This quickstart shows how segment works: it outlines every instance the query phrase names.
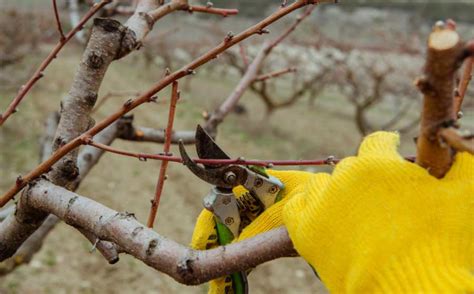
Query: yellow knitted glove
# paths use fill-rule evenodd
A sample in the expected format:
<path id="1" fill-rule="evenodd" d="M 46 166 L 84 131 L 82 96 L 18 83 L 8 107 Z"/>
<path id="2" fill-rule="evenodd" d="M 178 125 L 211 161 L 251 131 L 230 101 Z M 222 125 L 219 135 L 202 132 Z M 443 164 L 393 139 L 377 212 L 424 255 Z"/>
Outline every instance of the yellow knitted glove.
<path id="1" fill-rule="evenodd" d="M 292 195 L 295 195 L 298 187 L 303 187 L 302 183 L 314 175 L 312 173 L 297 171 L 287 171 L 267 170 L 268 173 L 280 179 L 285 184 L 285 188 L 282 192 L 282 200 L 273 205 L 266 210 L 253 222 L 244 229 L 236 241 L 245 239 L 283 225 L 282 214 L 282 209 Z M 214 217 L 212 213 L 204 209 L 197 219 L 190 246 L 194 249 L 202 250 L 209 249 L 219 246 L 217 239 Z M 209 294 L 214 294 L 231 293 L 232 285 L 232 280 L 227 276 L 209 282 Z M 233 191 L 237 198 L 244 197 L 248 191 L 241 186 L 234 188 Z"/>
<path id="2" fill-rule="evenodd" d="M 283 218 L 296 249 L 317 271 L 325 285 L 334 293 L 368 293 L 381 292 L 404 293 L 474 293 L 474 156 L 464 153 L 457 154 L 453 166 L 443 179 L 434 178 L 424 169 L 403 159 L 397 152 L 398 134 L 378 132 L 367 137 L 360 146 L 358 156 L 345 159 L 337 165 L 332 175 L 318 174 L 310 178 L 302 189 L 298 190 L 283 210 Z"/>

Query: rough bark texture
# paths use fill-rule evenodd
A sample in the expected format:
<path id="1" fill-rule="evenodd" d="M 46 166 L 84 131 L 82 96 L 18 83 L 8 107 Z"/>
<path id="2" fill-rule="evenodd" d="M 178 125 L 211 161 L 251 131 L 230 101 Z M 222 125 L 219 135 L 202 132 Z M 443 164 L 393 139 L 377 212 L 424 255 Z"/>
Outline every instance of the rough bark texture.
<path id="1" fill-rule="evenodd" d="M 7 269 L 12 270 L 21 263 L 29 262 L 34 254 L 40 250 L 43 242 L 49 233 L 60 220 L 55 215 L 50 215 L 46 220 L 44 224 L 40 227 L 42 220 L 46 216 L 42 213 L 37 213 L 32 215 L 30 219 L 24 217 L 23 206 L 17 205 L 17 213 L 6 218 L 0 227 L 0 259 L 5 264 L 4 271 L 4 275 Z M 80 183 L 98 161 L 105 151 L 88 146 L 85 146 L 81 151 L 78 158 L 78 163 L 79 175 L 72 184 L 73 190 L 77 189 Z M 104 144 L 111 144 L 117 135 L 117 123 L 110 126 L 100 133 L 95 140 Z M 115 258 L 110 257 L 112 254 L 105 249 L 111 245 L 99 243 L 97 247 L 99 250 L 109 262 L 116 262 Z M 49 152 L 43 148 L 44 152 L 41 156 L 45 157 L 49 156 Z M 48 125 L 47 132 L 54 130 L 52 126 Z M 4 259 L 11 257 L 8 261 Z M 35 232 L 38 227 L 40 229 Z M 18 230 L 19 233 L 14 232 Z"/>
<path id="2" fill-rule="evenodd" d="M 190 285 L 203 283 L 217 277 L 251 268 L 270 260 L 282 257 L 297 256 L 285 227 L 282 227 L 244 241 L 210 250 L 200 251 L 193 250 L 177 243 L 162 236 L 137 221 L 132 213 L 120 213 L 104 206 L 94 201 L 54 185 L 45 180 L 38 180 L 31 185 L 29 194 L 23 196 L 22 200 L 31 207 L 56 215 L 68 224 L 91 232 L 101 239 L 110 241 L 118 245 L 122 251 L 135 257 L 150 266 L 169 275 L 179 282 Z"/>
<path id="3" fill-rule="evenodd" d="M 53 152 L 61 146 L 67 143 L 92 127 L 94 123 L 92 119 L 89 115 L 97 99 L 97 94 L 106 71 L 111 62 L 118 56 L 121 47 L 121 43 L 126 29 L 118 21 L 107 19 L 95 19 L 91 36 L 79 67 L 76 73 L 70 90 L 68 94 L 63 100 L 61 104 L 61 117 L 54 141 Z M 53 170 L 48 175 L 52 182 L 61 186 L 72 188 L 71 184 L 79 175 L 76 158 L 79 151 L 76 149 L 65 156 L 57 163 L 53 166 Z"/>

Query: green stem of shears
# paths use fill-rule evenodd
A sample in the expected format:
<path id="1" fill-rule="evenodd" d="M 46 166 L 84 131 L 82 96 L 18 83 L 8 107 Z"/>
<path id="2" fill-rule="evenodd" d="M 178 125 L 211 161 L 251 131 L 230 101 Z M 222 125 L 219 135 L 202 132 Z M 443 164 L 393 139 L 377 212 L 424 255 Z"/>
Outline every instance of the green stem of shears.
<path id="1" fill-rule="evenodd" d="M 216 227 L 218 238 L 220 245 L 227 245 L 233 241 L 234 237 L 231 231 L 223 224 L 216 218 L 215 219 L 216 223 Z M 246 277 L 244 277 L 245 273 L 243 272 L 240 272 L 231 274 L 234 293 L 237 294 L 245 294 L 247 286 L 246 285 Z"/>

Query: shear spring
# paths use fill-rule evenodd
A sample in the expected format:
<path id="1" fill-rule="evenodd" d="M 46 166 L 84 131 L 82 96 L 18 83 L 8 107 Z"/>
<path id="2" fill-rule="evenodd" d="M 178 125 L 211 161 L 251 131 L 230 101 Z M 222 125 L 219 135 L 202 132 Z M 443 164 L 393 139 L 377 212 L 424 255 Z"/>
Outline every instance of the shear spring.
<path id="1" fill-rule="evenodd" d="M 239 230 L 240 232 L 264 211 L 264 207 L 260 200 L 256 196 L 249 192 L 247 192 L 242 195 L 235 200 L 237 200 L 237 204 L 241 218 L 241 222 Z"/>

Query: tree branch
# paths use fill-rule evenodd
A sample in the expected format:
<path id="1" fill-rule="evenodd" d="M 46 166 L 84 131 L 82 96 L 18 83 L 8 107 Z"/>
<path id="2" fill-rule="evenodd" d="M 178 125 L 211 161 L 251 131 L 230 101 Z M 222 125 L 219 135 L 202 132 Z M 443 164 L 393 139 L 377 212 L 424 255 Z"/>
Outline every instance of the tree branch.
<path id="1" fill-rule="evenodd" d="M 440 128 L 450 126 L 456 119 L 456 114 L 454 110 L 453 96 L 454 88 L 454 79 L 456 72 L 464 57 L 464 48 L 453 23 L 449 21 L 446 25 L 436 25 L 429 37 L 427 54 L 423 77 L 417 80 L 416 84 L 420 90 L 424 94 L 423 103 L 423 110 L 421 115 L 420 132 L 417 142 L 417 156 L 416 163 L 428 170 L 430 174 L 438 178 L 442 178 L 451 166 L 453 153 L 451 149 L 441 144 L 438 135 Z"/>
<path id="2" fill-rule="evenodd" d="M 472 135 L 467 137 L 463 137 L 456 129 L 451 127 L 452 128 L 440 128 L 439 133 L 440 137 L 450 146 L 459 152 L 468 152 L 474 155 L 474 138 Z"/>
<path id="3" fill-rule="evenodd" d="M 171 139 L 176 107 L 177 102 L 180 96 L 180 93 L 178 87 L 178 82 L 174 81 L 172 87 L 171 98 L 168 117 L 168 122 L 167 127 L 165 131 L 165 140 L 163 148 L 163 154 L 166 155 L 170 154 Z M 159 175 L 156 186 L 155 195 L 154 199 L 151 202 L 151 207 L 147 223 L 147 227 L 153 228 L 154 223 L 159 205 L 166 177 L 166 172 L 168 164 L 168 160 L 162 160 Z"/>
<path id="4" fill-rule="evenodd" d="M 260 75 L 255 78 L 255 79 L 256 82 L 260 82 L 265 81 L 272 78 L 278 77 L 285 74 L 290 73 L 296 72 L 297 70 L 297 69 L 293 67 L 289 67 L 284 69 L 275 71 L 265 74 Z"/>
<path id="5" fill-rule="evenodd" d="M 155 21 L 167 14 L 173 11 L 180 10 L 190 12 L 190 13 L 195 12 L 214 14 L 226 17 L 230 15 L 235 15 L 239 13 L 238 9 L 233 9 L 213 8 L 212 5 L 210 6 L 189 5 L 187 0 L 173 0 L 164 6 L 164 2 L 158 5 L 161 7 L 153 11 L 151 11 L 150 15 Z M 107 11 L 107 15 L 110 16 L 115 14 L 128 15 L 132 14 L 135 10 L 134 7 L 128 6 L 125 7 L 121 6 L 113 7 Z"/>
<path id="6" fill-rule="evenodd" d="M 60 35 L 60 41 L 62 41 L 66 38 L 63 32 L 61 22 L 60 20 L 58 11 L 57 6 L 56 0 L 52 0 L 53 9 L 55 17 L 57 28 Z"/>
<path id="7" fill-rule="evenodd" d="M 239 9 L 231 9 L 215 8 L 207 6 L 188 5 L 187 11 L 192 12 L 198 12 L 212 14 L 220 15 L 224 17 L 226 17 L 230 15 L 235 15 L 239 13 Z"/>
<path id="8" fill-rule="evenodd" d="M 107 93 L 100 99 L 99 99 L 92 111 L 91 113 L 95 113 L 101 106 L 111 98 L 113 97 L 120 96 L 118 97 L 127 96 L 136 97 L 140 95 L 140 92 L 136 91 L 112 91 Z"/>
<path id="9" fill-rule="evenodd" d="M 333 157 L 334 156 L 330 156 L 323 160 L 247 160 L 241 157 L 234 159 L 209 159 L 193 158 L 192 160 L 197 163 L 212 165 L 227 165 L 231 164 L 246 165 L 251 165 L 267 167 L 278 166 L 294 166 L 315 165 L 313 166 L 322 165 L 333 165 L 339 162 L 340 160 Z M 137 158 L 141 161 L 146 161 L 147 159 L 158 160 L 164 160 L 172 162 L 182 163 L 182 158 L 176 156 L 160 154 L 135 153 L 117 149 L 103 144 L 92 141 L 88 141 L 88 144 L 102 150 L 120 155 Z"/>
<path id="10" fill-rule="evenodd" d="M 464 65 L 464 71 L 458 86 L 455 92 L 454 103 L 454 110 L 458 117 L 459 117 L 459 113 L 461 110 L 462 105 L 469 83 L 472 78 L 472 74 L 474 59 L 474 57 L 469 57 L 465 60 Z"/>
<path id="11" fill-rule="evenodd" d="M 146 127 L 138 126 L 133 126 L 133 116 L 123 116 L 118 122 L 119 133 L 118 136 L 120 139 L 132 141 L 142 142 L 146 142 L 165 143 L 165 129 L 155 129 Z M 173 131 L 171 135 L 171 144 L 178 144 L 179 141 L 182 140 L 184 144 L 195 144 L 195 131 Z"/>
<path id="12" fill-rule="evenodd" d="M 110 241 L 118 245 L 125 253 L 129 254 L 142 261 L 149 266 L 170 276 L 180 283 L 191 285 L 199 284 L 224 275 L 245 270 L 276 258 L 297 256 L 285 227 L 281 227 L 241 242 L 204 251 L 192 250 L 160 235 L 137 221 L 132 213 L 120 213 L 106 207 L 94 201 L 54 185 L 45 180 L 40 180 L 32 184 L 28 194 L 23 196 L 23 201 L 32 207 L 56 215 L 67 223 L 75 227 L 79 227 L 91 232 L 101 239 Z"/>
<path id="13" fill-rule="evenodd" d="M 15 243 L 8 239 L 0 240 L 0 248 L 6 248 L 5 250 L 11 254 L 16 253 L 2 263 L 2 268 L 0 271 L 0 275 L 9 273 L 17 267 L 30 261 L 33 257 L 42 247 L 43 242 L 50 232 L 60 220 L 55 215 L 49 215 L 37 230 L 30 236 L 25 235 L 26 239 L 23 244 L 20 238 Z M 104 151 L 96 148 L 86 146 L 81 151 L 78 158 L 78 166 L 80 175 L 73 184 L 73 190 L 77 189 L 80 183 L 99 160 Z M 105 241 L 97 241 L 95 237 L 89 232 L 82 230 L 83 235 L 92 242 L 102 255 L 111 263 L 118 261 L 118 253 L 115 245 Z M 96 139 L 104 144 L 111 144 L 116 137 L 118 130 L 117 124 L 113 124 L 98 135 Z M 53 114 L 47 119 L 46 134 L 45 138 L 52 138 L 58 122 Z M 11 231 L 16 229 L 23 230 L 23 226 L 30 227 L 20 218 L 15 222 L 11 220 L 11 224 L 19 223 L 20 225 L 13 227 L 7 223 L 2 223 L 0 227 L 0 232 Z M 47 157 L 51 152 L 52 144 L 48 143 L 49 151 L 46 146 L 42 148 L 42 156 Z M 20 205 L 18 206 L 19 216 L 23 215 Z M 18 216 L 10 214 L 10 218 L 14 219 Z"/>

